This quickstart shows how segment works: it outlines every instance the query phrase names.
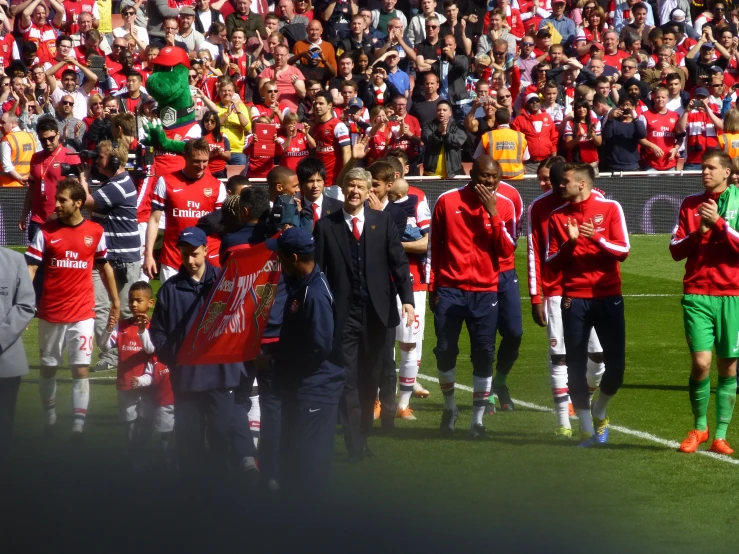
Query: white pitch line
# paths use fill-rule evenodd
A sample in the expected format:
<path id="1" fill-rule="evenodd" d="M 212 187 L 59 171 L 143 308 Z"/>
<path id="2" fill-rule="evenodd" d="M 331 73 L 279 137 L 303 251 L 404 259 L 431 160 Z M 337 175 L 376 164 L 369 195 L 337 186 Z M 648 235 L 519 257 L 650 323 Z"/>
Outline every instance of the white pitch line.
<path id="1" fill-rule="evenodd" d="M 609 425 L 610 429 L 625 434 L 636 437 L 649 442 L 652 442 L 673 450 L 677 450 L 681 444 L 676 441 L 666 440 L 646 432 L 631 429 L 618 425 Z M 726 456 L 703 450 L 697 450 L 697 454 L 709 457 L 730 464 L 739 465 L 739 459 Z M 554 410 L 550 408 L 521 400 L 513 399 L 516 405 L 521 406 L 536 411 L 554 414 Z M 421 374 L 419 373 L 416 377 L 433 382 L 439 383 L 438 378 Z M 473 388 L 459 383 L 455 383 L 455 388 L 469 392 L 473 392 Z"/>
<path id="2" fill-rule="evenodd" d="M 684 296 L 681 294 L 671 294 L 667 293 L 663 294 L 656 293 L 654 294 L 625 294 L 621 296 L 628 298 L 653 297 L 677 297 Z"/>

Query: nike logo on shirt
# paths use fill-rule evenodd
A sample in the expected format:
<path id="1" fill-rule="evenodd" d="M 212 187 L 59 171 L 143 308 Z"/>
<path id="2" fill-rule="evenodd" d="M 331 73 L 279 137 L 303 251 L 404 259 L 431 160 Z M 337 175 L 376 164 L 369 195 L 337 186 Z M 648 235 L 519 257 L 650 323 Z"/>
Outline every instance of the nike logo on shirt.
<path id="1" fill-rule="evenodd" d="M 54 244 L 62 240 L 63 239 L 55 239 L 57 240 L 52 240 L 51 239 L 50 244 Z"/>
<path id="2" fill-rule="evenodd" d="M 173 192 L 176 192 L 174 193 L 182 191 L 184 189 L 173 189 Z"/>

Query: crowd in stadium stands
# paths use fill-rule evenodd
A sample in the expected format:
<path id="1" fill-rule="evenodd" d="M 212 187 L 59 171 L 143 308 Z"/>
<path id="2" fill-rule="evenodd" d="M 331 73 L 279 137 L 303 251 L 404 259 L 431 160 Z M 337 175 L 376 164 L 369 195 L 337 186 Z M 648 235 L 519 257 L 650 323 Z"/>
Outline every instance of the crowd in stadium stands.
<path id="1" fill-rule="evenodd" d="M 441 6 L 433 0 L 317 0 L 315 7 L 310 0 L 135 0 L 0 0 L 0 104 L 4 117 L 3 136 L 22 131 L 20 138 L 41 150 L 34 132 L 40 117 L 56 118 L 63 145 L 75 151 L 113 137 L 109 120 L 121 113 L 134 113 L 140 134 L 146 121 L 157 116 L 157 103 L 145 91 L 152 60 L 164 45 L 176 45 L 188 51 L 190 85 L 203 135 L 212 146 L 210 171 L 219 178 L 234 173 L 226 165 L 242 166 L 246 177 L 264 177 L 274 165 L 294 167 L 303 156 L 318 155 L 330 170 L 350 160 L 349 146 L 369 134 L 369 163 L 397 147 L 410 157 L 411 174 L 450 177 L 465 173 L 463 164 L 485 150 L 503 165 L 503 178 L 512 179 L 535 172 L 539 162 L 556 154 L 609 171 L 695 169 L 706 149 L 723 148 L 733 157 L 738 147 L 739 115 L 733 111 L 739 82 L 739 10 L 724 1 L 663 0 L 651 3 L 610 0 L 444 0 Z M 7 138 L 2 144 L 3 186 L 22 185 L 28 180 L 28 160 L 14 155 Z M 260 140 L 273 142 L 275 146 L 257 148 Z"/>

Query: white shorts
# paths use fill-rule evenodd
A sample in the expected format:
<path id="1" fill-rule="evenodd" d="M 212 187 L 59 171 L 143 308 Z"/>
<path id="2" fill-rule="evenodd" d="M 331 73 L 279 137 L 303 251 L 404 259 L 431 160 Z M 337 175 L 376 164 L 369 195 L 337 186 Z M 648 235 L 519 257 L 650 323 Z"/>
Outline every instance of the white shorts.
<path id="1" fill-rule="evenodd" d="M 324 194 L 328 197 L 337 199 L 343 202 L 344 201 L 344 197 L 342 189 L 337 184 L 332 186 L 326 186 L 324 190 Z"/>
<path id="2" fill-rule="evenodd" d="M 94 344 L 94 330 L 95 318 L 72 323 L 52 323 L 39 318 L 38 332 L 40 351 L 40 362 L 42 366 L 55 367 L 62 365 L 64 360 L 64 350 L 66 345 L 69 366 L 87 366 L 91 365 L 92 352 Z"/>
<path id="3" fill-rule="evenodd" d="M 401 318 L 401 322 L 396 328 L 396 332 L 395 337 L 396 341 L 407 343 L 414 344 L 419 340 L 423 340 L 425 325 L 426 299 L 427 294 L 426 291 L 418 291 L 414 293 L 415 315 L 415 319 L 412 325 L 408 328 L 402 313 L 402 306 L 399 296 L 396 297 L 399 314 Z"/>
<path id="4" fill-rule="evenodd" d="M 549 341 L 549 355 L 565 355 L 566 351 L 565 347 L 561 309 L 562 296 L 553 296 L 549 297 L 544 297 L 544 307 L 547 324 L 547 333 Z M 591 331 L 588 343 L 588 353 L 599 353 L 603 351 L 594 328 Z"/>
<path id="5" fill-rule="evenodd" d="M 118 390 L 119 419 L 124 422 L 131 422 L 140 419 L 152 419 L 153 431 L 161 433 L 174 431 L 174 405 L 160 406 L 155 406 L 155 391 L 149 388 L 141 388 L 143 389 L 123 390 Z"/>
<path id="6" fill-rule="evenodd" d="M 174 429 L 174 405 L 167 405 L 165 406 L 157 406 L 154 410 L 153 428 L 155 432 L 164 433 L 172 432 Z"/>
<path id="7" fill-rule="evenodd" d="M 180 268 L 175 268 L 161 263 L 160 268 L 159 278 L 162 285 L 168 280 L 177 274 Z"/>
<path id="8" fill-rule="evenodd" d="M 151 419 L 153 410 L 153 391 L 145 388 L 140 389 L 122 390 L 117 390 L 119 417 L 120 421 L 127 422 L 131 422 L 140 418 L 145 419 Z"/>

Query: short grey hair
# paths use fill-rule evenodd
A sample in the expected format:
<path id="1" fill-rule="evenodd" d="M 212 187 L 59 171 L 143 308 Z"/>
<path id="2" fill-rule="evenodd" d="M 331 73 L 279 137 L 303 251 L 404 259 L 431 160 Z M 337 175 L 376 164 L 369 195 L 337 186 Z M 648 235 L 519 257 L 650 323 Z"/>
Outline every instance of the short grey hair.
<path id="1" fill-rule="evenodd" d="M 343 185 L 347 184 L 351 181 L 356 180 L 365 181 L 368 191 L 371 187 L 372 181 L 372 176 L 370 172 L 363 168 L 356 168 L 356 167 L 347 172 L 344 178 Z"/>

